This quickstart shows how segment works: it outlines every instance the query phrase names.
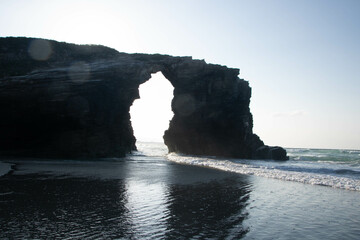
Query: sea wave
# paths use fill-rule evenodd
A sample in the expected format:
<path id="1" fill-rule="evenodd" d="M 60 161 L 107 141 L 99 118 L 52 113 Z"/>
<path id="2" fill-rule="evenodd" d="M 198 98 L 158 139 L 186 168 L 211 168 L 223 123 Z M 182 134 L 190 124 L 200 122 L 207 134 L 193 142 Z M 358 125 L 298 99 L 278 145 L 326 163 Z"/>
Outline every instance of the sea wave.
<path id="1" fill-rule="evenodd" d="M 306 162 L 314 163 L 327 164 L 327 163 L 339 165 L 354 167 L 359 168 L 360 166 L 360 150 L 350 150 L 328 149 L 312 149 L 306 152 L 302 152 L 297 149 L 287 149 L 288 154 L 290 158 L 290 160 Z"/>
<path id="2" fill-rule="evenodd" d="M 360 150 L 341 150 L 342 153 L 351 154 L 360 155 Z"/>
<path id="3" fill-rule="evenodd" d="M 171 153 L 166 156 L 169 160 L 177 163 L 200 166 L 206 167 L 232 172 L 249 175 L 253 175 L 257 176 L 277 179 L 281 180 L 298 182 L 307 184 L 327 186 L 337 188 L 351 190 L 356 191 L 360 191 L 360 179 L 355 179 L 325 174 L 311 173 L 307 172 L 282 170 L 265 166 L 248 164 L 244 164 L 228 160 L 218 159 L 213 158 L 209 157 L 202 157 L 182 155 L 174 153 Z"/>

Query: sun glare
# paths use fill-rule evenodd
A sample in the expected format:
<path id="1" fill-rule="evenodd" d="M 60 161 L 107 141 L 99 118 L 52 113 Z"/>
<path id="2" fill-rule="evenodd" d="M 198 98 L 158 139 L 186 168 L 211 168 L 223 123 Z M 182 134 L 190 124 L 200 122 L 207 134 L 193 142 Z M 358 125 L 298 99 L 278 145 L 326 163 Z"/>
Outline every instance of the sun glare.
<path id="1" fill-rule="evenodd" d="M 78 44 L 99 44 L 119 49 L 120 51 L 124 51 L 124 48 L 134 48 L 138 45 L 137 41 L 137 37 L 131 22 L 127 18 L 127 14 L 123 12 L 117 12 L 105 5 L 94 2 L 90 2 L 86 4 L 78 3 L 74 2 L 71 6 L 67 5 L 63 6 L 59 11 L 54 13 L 55 16 L 49 16 L 54 19 L 52 24 L 47 26 L 47 36 L 57 40 L 70 42 Z"/>
<path id="2" fill-rule="evenodd" d="M 139 89 L 140 99 L 135 100 L 130 110 L 132 126 L 134 130 L 134 134 L 138 141 L 162 142 L 163 140 L 164 131 L 168 129 L 169 123 L 173 116 L 173 112 L 171 110 L 171 101 L 173 97 L 173 87 L 169 81 L 163 76 L 161 72 L 158 72 L 151 77 L 147 82 L 141 85 Z"/>

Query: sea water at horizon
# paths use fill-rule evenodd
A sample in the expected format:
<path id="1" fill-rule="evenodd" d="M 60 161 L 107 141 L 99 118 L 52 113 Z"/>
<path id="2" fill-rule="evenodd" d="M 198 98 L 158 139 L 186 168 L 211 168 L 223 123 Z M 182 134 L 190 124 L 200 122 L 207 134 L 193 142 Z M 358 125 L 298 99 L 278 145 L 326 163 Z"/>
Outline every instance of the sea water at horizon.
<path id="1" fill-rule="evenodd" d="M 283 162 L 188 156 L 177 154 L 167 154 L 166 146 L 160 143 L 138 143 L 139 151 L 124 158 L 100 159 L 88 161 L 29 159 L 1 159 L 0 168 L 0 212 L 0 239 L 139 239 L 321 239 L 360 239 L 360 151 L 348 150 L 287 149 L 290 160 Z M 6 175 L 11 165 L 15 166 L 14 171 Z"/>

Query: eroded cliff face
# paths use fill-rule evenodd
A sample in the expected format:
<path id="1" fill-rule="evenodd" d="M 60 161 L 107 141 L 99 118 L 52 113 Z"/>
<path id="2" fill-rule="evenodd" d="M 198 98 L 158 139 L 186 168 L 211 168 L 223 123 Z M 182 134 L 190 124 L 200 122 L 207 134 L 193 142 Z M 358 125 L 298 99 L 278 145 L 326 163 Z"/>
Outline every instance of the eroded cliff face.
<path id="1" fill-rule="evenodd" d="M 0 154 L 11 156 L 71 158 L 106 157 L 120 157 L 136 149 L 130 120 L 129 109 L 135 99 L 139 97 L 138 86 L 150 79 L 152 73 L 161 71 L 174 87 L 174 98 L 171 103 L 174 115 L 169 128 L 165 133 L 164 140 L 170 151 L 190 154 L 224 156 L 254 159 L 286 159 L 286 151 L 279 147 L 268 147 L 252 132 L 253 122 L 249 107 L 251 92 L 248 82 L 238 78 L 239 70 L 211 64 L 201 60 L 194 60 L 190 57 L 174 57 L 165 55 L 127 54 L 102 46 L 76 45 L 41 39 L 19 38 L 0 38 L 0 105 L 2 114 L 0 120 Z"/>

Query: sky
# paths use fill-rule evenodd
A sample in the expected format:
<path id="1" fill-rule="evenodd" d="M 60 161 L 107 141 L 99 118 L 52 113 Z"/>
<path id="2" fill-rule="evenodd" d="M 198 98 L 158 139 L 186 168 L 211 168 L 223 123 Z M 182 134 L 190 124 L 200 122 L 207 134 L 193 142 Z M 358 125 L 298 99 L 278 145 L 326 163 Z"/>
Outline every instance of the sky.
<path id="1" fill-rule="evenodd" d="M 239 77 L 249 81 L 252 91 L 250 108 L 254 118 L 254 131 L 267 145 L 278 145 L 286 147 L 360 149 L 360 1 L 356 0 L 220 0 L 128 0 L 89 0 L 85 1 L 75 0 L 42 0 L 0 0 L 0 36 L 18 36 L 37 37 L 82 44 L 100 44 L 114 48 L 121 52 L 158 53 L 179 56 L 191 56 L 196 59 L 240 69 Z M 170 116 L 171 87 L 161 75 L 157 75 L 141 87 L 141 100 L 149 104 L 153 101 L 168 102 L 167 106 L 158 113 L 150 115 L 163 119 Z M 163 120 L 165 126 L 159 127 L 156 118 L 151 127 L 138 119 L 148 119 L 150 113 L 139 113 L 150 106 L 137 107 L 136 113 L 132 113 L 132 122 L 140 125 L 134 130 L 138 140 L 160 140 L 164 130 L 159 130 L 156 134 L 147 130 L 166 129 L 170 119 Z M 140 104 L 138 99 L 133 108 Z"/>

